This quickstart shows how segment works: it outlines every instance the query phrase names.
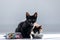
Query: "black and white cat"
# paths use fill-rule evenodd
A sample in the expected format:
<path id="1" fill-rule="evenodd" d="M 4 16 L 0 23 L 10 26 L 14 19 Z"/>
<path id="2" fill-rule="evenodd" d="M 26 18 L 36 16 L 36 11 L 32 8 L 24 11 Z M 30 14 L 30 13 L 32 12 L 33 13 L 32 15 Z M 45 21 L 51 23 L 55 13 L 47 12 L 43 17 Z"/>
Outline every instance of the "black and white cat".
<path id="1" fill-rule="evenodd" d="M 31 31 L 34 25 L 32 25 L 36 22 L 37 18 L 37 12 L 34 13 L 34 15 L 30 15 L 27 11 L 26 14 L 26 20 L 20 23 L 19 24 L 15 31 L 16 32 L 21 32 L 21 33 L 24 39 L 25 38 L 30 38 Z"/>
<path id="2" fill-rule="evenodd" d="M 42 25 L 37 26 L 39 25 L 37 25 L 35 26 L 34 27 L 31 32 L 31 38 L 41 38 L 41 34 L 40 34 L 42 30 Z"/>

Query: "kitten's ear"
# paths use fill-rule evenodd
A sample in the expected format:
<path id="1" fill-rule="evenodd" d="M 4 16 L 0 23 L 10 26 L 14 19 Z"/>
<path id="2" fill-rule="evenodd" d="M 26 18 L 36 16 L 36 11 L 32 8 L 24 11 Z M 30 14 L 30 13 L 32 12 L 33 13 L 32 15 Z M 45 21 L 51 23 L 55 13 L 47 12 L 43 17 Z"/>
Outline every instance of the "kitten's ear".
<path id="1" fill-rule="evenodd" d="M 34 16 L 37 17 L 37 12 L 35 12 Z"/>
<path id="2" fill-rule="evenodd" d="M 33 28 L 38 28 L 36 26 Z"/>
<path id="3" fill-rule="evenodd" d="M 26 11 L 26 16 L 30 16 L 31 15 L 27 12 Z"/>
<path id="4" fill-rule="evenodd" d="M 38 28 L 41 29 L 42 29 L 40 25 Z"/>

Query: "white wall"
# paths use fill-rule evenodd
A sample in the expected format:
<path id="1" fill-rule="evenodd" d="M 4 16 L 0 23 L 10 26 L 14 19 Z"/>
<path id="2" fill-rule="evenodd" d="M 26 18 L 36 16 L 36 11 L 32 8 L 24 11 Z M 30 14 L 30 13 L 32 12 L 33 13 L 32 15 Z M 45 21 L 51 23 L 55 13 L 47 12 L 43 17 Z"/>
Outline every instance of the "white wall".
<path id="1" fill-rule="evenodd" d="M 38 13 L 38 20 L 37 21 L 38 23 L 43 25 L 43 31 L 44 33 L 51 32 L 60 32 L 60 0 L 0 0 L 0 32 L 14 32 L 14 31 L 17 26 L 20 21 L 21 23 L 21 20 L 25 19 L 25 12 L 27 11 L 31 14 L 35 14 L 33 13 L 37 11 Z"/>

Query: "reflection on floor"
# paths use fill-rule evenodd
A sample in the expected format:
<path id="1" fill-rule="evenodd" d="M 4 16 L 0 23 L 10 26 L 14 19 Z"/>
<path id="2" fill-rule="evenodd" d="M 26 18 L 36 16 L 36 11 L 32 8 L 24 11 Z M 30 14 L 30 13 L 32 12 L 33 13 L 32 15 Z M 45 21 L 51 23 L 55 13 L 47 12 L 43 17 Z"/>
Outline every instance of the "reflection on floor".
<path id="1" fill-rule="evenodd" d="M 45 39 L 56 38 L 60 38 L 60 34 L 43 34 L 43 37 L 41 38 Z"/>

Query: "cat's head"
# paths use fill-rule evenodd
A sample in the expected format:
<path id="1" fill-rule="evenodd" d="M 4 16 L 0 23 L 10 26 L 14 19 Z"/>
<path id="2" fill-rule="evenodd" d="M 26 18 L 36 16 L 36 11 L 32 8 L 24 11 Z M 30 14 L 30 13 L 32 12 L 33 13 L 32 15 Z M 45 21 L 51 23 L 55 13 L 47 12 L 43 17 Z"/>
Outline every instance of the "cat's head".
<path id="1" fill-rule="evenodd" d="M 38 33 L 39 34 L 42 28 L 41 26 L 37 26 L 39 27 L 35 26 L 33 30 L 34 34 Z"/>
<path id="2" fill-rule="evenodd" d="M 27 11 L 26 13 L 26 21 L 27 19 L 28 23 L 33 24 L 36 22 L 37 18 L 37 12 L 34 13 L 34 15 L 30 15 Z"/>
<path id="3" fill-rule="evenodd" d="M 42 29 L 42 25 L 40 26 L 36 26 L 32 29 L 31 34 L 33 38 L 39 36 L 40 33 Z"/>

